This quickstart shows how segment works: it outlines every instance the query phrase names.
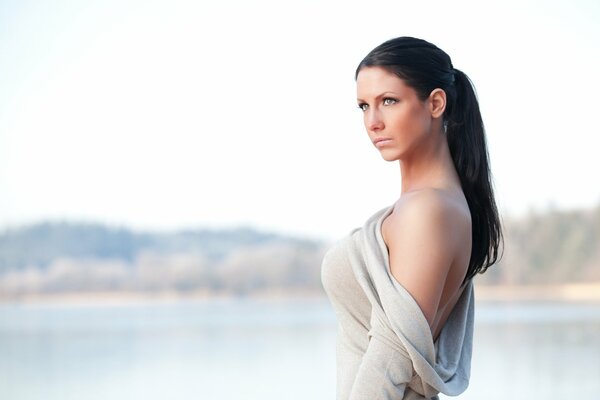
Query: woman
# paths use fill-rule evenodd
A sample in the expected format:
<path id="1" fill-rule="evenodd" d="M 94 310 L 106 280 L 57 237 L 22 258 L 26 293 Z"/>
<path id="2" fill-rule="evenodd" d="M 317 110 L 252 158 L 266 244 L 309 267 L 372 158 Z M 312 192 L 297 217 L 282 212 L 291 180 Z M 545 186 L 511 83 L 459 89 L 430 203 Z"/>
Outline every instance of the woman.
<path id="1" fill-rule="evenodd" d="M 364 124 L 370 140 L 386 161 L 399 161 L 401 176 L 400 197 L 395 203 L 376 212 L 364 224 L 336 243 L 324 256 L 322 266 L 322 283 L 338 317 L 337 356 L 337 400 L 413 399 L 438 399 L 437 394 L 457 395 L 466 390 L 470 375 L 474 306 L 472 278 L 498 261 L 498 249 L 502 233 L 492 187 L 484 128 L 474 88 L 465 73 L 453 67 L 450 56 L 428 41 L 411 37 L 397 37 L 376 47 L 360 63 L 355 73 L 358 106 L 364 115 Z"/>

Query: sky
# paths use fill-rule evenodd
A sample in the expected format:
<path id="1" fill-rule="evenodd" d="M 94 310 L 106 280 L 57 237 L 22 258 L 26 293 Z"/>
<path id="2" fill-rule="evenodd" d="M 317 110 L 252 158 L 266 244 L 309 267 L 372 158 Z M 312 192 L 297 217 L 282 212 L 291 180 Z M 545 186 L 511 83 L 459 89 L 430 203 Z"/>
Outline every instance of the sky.
<path id="1" fill-rule="evenodd" d="M 409 2 L 403 1 L 240 1 L 204 2 L 182 1 L 0 1 L 0 230 L 48 220 L 97 222 L 139 230 L 172 231 L 180 229 L 250 227 L 262 230 L 334 240 L 360 225 L 376 211 L 394 203 L 400 194 L 401 180 L 399 163 L 385 161 L 368 139 L 356 101 L 355 67 L 373 47 L 395 36 L 412 36 L 431 41 L 450 55 L 454 66 L 467 74 L 475 85 L 486 130 L 496 202 L 504 218 L 523 215 L 531 210 L 587 208 L 600 204 L 597 107 L 600 84 L 596 78 L 600 67 L 600 3 L 596 1 Z"/>

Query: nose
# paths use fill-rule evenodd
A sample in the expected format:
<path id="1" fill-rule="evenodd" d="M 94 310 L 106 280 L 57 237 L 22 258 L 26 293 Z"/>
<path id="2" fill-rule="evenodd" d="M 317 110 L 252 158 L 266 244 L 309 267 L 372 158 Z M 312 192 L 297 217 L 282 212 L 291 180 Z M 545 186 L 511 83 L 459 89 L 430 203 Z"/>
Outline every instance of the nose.
<path id="1" fill-rule="evenodd" d="M 365 125 L 368 131 L 378 132 L 384 128 L 384 124 L 380 114 L 377 109 L 369 109 L 365 114 Z"/>

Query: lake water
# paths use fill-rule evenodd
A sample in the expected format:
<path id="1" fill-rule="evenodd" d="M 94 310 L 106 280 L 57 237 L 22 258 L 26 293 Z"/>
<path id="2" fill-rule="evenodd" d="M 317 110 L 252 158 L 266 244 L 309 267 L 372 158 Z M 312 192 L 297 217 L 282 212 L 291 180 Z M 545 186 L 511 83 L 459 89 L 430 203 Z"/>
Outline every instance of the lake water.
<path id="1" fill-rule="evenodd" d="M 280 400 L 335 399 L 335 317 L 327 298 L 303 300 L 222 300 L 116 305 L 0 305 L 0 399 L 21 400 L 120 399 L 243 399 Z M 600 398 L 600 303 L 480 303 L 475 306 L 476 319 L 471 384 L 460 399 L 528 399 Z"/>

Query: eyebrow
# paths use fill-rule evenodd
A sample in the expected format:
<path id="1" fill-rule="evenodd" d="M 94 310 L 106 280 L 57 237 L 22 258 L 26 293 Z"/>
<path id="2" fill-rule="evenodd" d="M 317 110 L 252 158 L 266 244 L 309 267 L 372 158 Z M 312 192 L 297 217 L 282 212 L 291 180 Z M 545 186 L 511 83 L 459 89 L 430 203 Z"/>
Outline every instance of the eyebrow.
<path id="1" fill-rule="evenodd" d="M 376 100 L 388 94 L 392 94 L 396 96 L 399 96 L 399 94 L 389 91 L 385 91 L 387 92 L 384 92 L 375 97 L 375 101 Z M 357 101 L 362 102 L 364 102 L 364 100 L 359 98 L 357 98 Z"/>

